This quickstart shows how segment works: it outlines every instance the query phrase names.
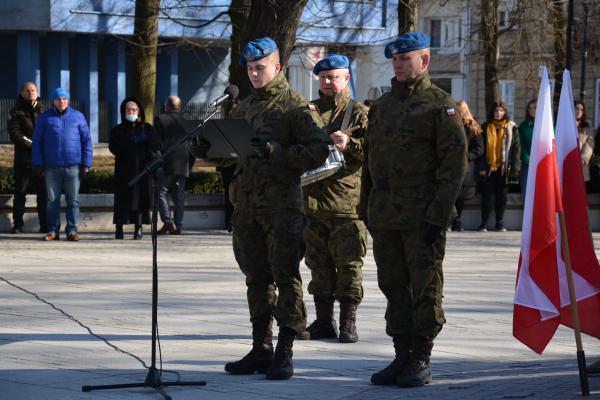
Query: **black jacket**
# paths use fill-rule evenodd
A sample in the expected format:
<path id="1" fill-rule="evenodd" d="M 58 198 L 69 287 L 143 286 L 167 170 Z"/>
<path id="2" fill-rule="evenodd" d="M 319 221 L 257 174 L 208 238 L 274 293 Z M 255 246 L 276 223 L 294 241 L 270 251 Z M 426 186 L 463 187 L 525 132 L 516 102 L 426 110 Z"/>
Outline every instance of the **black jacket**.
<path id="1" fill-rule="evenodd" d="M 148 146 L 150 136 L 154 134 L 154 128 L 149 124 L 144 122 L 144 110 L 136 99 L 129 97 L 124 100 L 121 105 L 121 116 L 122 122 L 114 127 L 110 132 L 109 149 L 115 156 L 114 205 L 114 224 L 149 223 L 149 210 L 152 206 L 151 185 L 151 178 L 149 174 L 145 175 L 135 186 L 129 187 L 128 182 L 141 171 L 151 159 L 150 151 Z M 139 110 L 139 121 L 135 125 L 124 118 L 125 112 L 125 104 L 130 101 L 137 102 Z M 136 217 L 137 213 L 141 214 L 141 221 Z"/>
<path id="2" fill-rule="evenodd" d="M 187 122 L 183 114 L 179 112 L 170 112 L 158 115 L 154 120 L 155 135 L 151 138 L 150 146 L 153 151 L 165 152 L 170 146 L 187 134 L 185 129 Z M 190 142 L 186 141 L 178 146 L 167 158 L 162 166 L 166 175 L 189 176 L 190 152 Z"/>
<path id="3" fill-rule="evenodd" d="M 34 107 L 29 101 L 24 99 L 19 95 L 17 98 L 15 106 L 11 109 L 8 124 L 9 137 L 14 144 L 14 168 L 32 168 L 32 144 L 31 140 L 33 136 L 34 127 L 37 120 L 43 110 L 40 104 L 39 97 Z"/>

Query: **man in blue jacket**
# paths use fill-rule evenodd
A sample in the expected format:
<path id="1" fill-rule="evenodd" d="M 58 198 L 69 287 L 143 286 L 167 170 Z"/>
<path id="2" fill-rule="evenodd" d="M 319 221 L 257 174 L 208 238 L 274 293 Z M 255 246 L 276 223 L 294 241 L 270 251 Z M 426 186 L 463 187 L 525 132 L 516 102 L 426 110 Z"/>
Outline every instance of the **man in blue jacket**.
<path id="1" fill-rule="evenodd" d="M 60 204 L 61 192 L 64 191 L 66 203 L 66 225 L 65 232 L 69 241 L 79 241 L 79 236 L 77 232 L 77 224 L 79 212 L 79 196 L 80 178 L 88 172 L 92 164 L 92 141 L 87 123 L 82 113 L 69 106 L 69 93 L 64 89 L 58 88 L 52 94 L 53 106 L 41 115 L 35 127 L 32 146 L 32 158 L 34 173 L 44 174 L 47 190 L 47 210 L 48 232 L 42 239 L 46 241 L 59 240 L 60 222 Z"/>

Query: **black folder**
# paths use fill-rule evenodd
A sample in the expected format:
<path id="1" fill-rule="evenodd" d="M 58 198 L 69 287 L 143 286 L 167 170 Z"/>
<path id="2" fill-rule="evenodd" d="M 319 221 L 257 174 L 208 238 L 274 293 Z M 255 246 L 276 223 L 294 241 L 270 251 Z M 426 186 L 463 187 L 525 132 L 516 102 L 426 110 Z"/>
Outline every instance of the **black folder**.
<path id="1" fill-rule="evenodd" d="M 222 158 L 234 158 L 257 155 L 250 145 L 251 138 L 255 136 L 254 131 L 250 125 L 243 119 L 211 119 L 206 122 L 199 133 L 198 137 L 208 141 L 211 145 L 207 153 L 207 159 Z M 189 121 L 192 127 L 197 126 L 201 121 Z"/>

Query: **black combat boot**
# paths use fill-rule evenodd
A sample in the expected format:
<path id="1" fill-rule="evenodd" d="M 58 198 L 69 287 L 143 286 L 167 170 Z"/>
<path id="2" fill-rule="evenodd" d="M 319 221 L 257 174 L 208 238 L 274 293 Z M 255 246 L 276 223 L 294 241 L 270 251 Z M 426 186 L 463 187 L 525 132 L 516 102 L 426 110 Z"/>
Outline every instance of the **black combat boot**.
<path id="1" fill-rule="evenodd" d="M 358 304 L 351 301 L 343 300 L 340 304 L 340 325 L 339 342 L 344 343 L 354 343 L 358 341 L 358 337 L 355 324 L 356 320 L 356 313 Z"/>
<path id="2" fill-rule="evenodd" d="M 371 377 L 371 382 L 375 385 L 396 385 L 398 377 L 402 372 L 406 366 L 410 358 L 410 349 L 411 345 L 409 337 L 405 335 L 397 335 L 393 337 L 394 346 L 396 355 L 394 360 L 384 369 L 375 373 Z"/>
<path id="3" fill-rule="evenodd" d="M 397 383 L 399 387 L 415 387 L 424 385 L 432 382 L 431 372 L 429 366 L 431 352 L 433 345 L 433 341 L 429 339 L 420 336 L 416 336 L 414 339 L 413 352 L 412 357 L 405 370 L 398 376 Z"/>
<path id="4" fill-rule="evenodd" d="M 294 372 L 292 360 L 293 354 L 292 348 L 294 339 L 296 335 L 295 331 L 289 328 L 281 327 L 279 332 L 277 344 L 273 361 L 266 373 L 266 378 L 272 380 L 286 380 L 292 377 Z"/>
<path id="5" fill-rule="evenodd" d="M 318 297 L 315 297 L 314 300 L 316 312 L 316 320 L 303 332 L 298 333 L 296 337 L 300 340 L 313 340 L 337 338 L 338 336 L 338 331 L 337 324 L 333 316 L 334 306 L 334 301 L 332 298 L 331 300 Z"/>
<path id="6" fill-rule="evenodd" d="M 263 325 L 253 326 L 253 346 L 251 351 L 239 361 L 230 362 L 225 365 L 225 370 L 231 374 L 236 375 L 243 375 L 257 373 L 265 373 L 271 365 L 273 361 L 274 355 L 272 340 L 271 322 L 267 326 Z"/>

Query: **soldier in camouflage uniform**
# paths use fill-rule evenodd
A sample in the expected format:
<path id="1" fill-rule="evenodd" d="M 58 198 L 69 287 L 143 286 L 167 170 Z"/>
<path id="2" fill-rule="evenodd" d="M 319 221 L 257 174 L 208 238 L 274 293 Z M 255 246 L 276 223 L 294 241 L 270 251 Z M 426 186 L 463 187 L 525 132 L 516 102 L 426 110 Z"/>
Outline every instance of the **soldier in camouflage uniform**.
<path id="1" fill-rule="evenodd" d="M 246 277 L 247 295 L 252 326 L 253 348 L 243 359 L 226 364 L 225 370 L 232 374 L 266 373 L 267 379 L 288 379 L 293 375 L 292 346 L 296 334 L 305 330 L 306 312 L 302 297 L 302 284 L 298 266 L 304 254 L 302 235 L 304 223 L 300 177 L 304 171 L 321 165 L 327 157 L 329 140 L 324 131 L 322 122 L 314 106 L 290 88 L 281 67 L 277 46 L 270 37 L 250 41 L 242 52 L 242 65 L 246 65 L 252 86 L 251 94 L 232 111 L 231 118 L 246 119 L 257 135 L 251 141 L 257 156 L 239 158 L 230 188 L 231 201 L 234 207 L 232 219 L 234 253 L 240 268 Z M 279 325 L 278 343 L 274 354 L 272 340 L 272 319 L 274 315 Z"/>
<path id="2" fill-rule="evenodd" d="M 349 84 L 350 79 L 348 58 L 340 55 L 330 55 L 316 64 L 312 72 L 320 77 L 320 98 L 314 101 L 337 150 L 342 152 L 346 163 L 332 176 L 303 187 L 305 214 L 309 222 L 304 231 L 306 247 L 305 263 L 311 270 L 312 279 L 308 287 L 309 294 L 313 294 L 317 319 L 298 337 L 302 339 L 313 339 L 338 338 L 336 322 L 333 316 L 335 299 L 340 303 L 340 323 L 339 342 L 352 343 L 358 340 L 355 324 L 357 307 L 363 298 L 362 275 L 363 258 L 366 252 L 366 227 L 358 217 L 357 207 L 360 199 L 360 185 L 364 136 L 367 125 L 368 108 L 350 98 Z"/>
<path id="3" fill-rule="evenodd" d="M 377 385 L 397 384 L 403 387 L 419 386 L 432 382 L 429 361 L 434 339 L 445 322 L 442 306 L 443 273 L 442 264 L 445 248 L 445 231 L 466 170 L 466 136 L 454 100 L 445 92 L 431 83 L 427 70 L 429 62 L 429 35 L 409 31 L 385 47 L 385 56 L 392 59 L 395 77 L 392 81 L 392 90 L 377 100 L 369 111 L 369 126 L 366 137 L 361 197 L 361 214 L 366 213 L 368 227 L 373 239 L 373 248 L 378 274 L 378 283 L 388 302 L 386 313 L 386 333 L 392 337 L 397 357 L 388 367 L 372 375 L 371 382 Z"/>

